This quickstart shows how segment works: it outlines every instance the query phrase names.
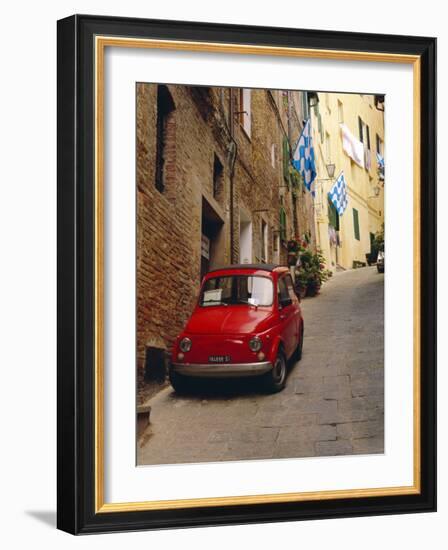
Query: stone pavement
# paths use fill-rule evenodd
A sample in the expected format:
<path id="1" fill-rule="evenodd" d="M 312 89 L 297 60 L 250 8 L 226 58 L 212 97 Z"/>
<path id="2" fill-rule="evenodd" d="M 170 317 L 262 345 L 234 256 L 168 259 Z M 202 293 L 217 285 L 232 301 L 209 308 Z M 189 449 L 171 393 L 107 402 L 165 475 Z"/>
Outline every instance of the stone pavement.
<path id="1" fill-rule="evenodd" d="M 375 266 L 338 273 L 324 285 L 319 296 L 301 301 L 305 323 L 305 336 L 302 360 L 290 369 L 286 387 L 282 392 L 272 395 L 263 394 L 255 379 L 235 381 L 215 381 L 204 384 L 192 395 L 178 397 L 169 386 L 151 400 L 151 423 L 138 442 L 137 461 L 138 465 L 221 461 L 228 460 L 257 459 L 384 453 L 384 276 L 377 273 Z"/>

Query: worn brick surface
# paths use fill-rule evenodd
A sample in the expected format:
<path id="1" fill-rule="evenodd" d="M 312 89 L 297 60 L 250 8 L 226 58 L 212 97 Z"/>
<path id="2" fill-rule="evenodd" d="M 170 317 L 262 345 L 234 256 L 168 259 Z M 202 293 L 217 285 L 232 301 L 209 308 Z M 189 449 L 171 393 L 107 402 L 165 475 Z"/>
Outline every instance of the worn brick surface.
<path id="1" fill-rule="evenodd" d="M 239 112 L 239 89 L 217 88 L 203 88 L 167 85 L 175 107 L 166 129 L 165 166 L 166 178 L 164 191 L 160 192 L 155 186 L 157 99 L 157 85 L 140 83 L 136 87 L 137 109 L 136 147 L 137 185 L 137 363 L 138 381 L 142 384 L 148 347 L 170 352 L 174 339 L 182 329 L 192 310 L 199 290 L 202 212 L 204 199 L 221 220 L 222 227 L 213 245 L 213 256 L 210 267 L 239 262 L 239 224 L 241 208 L 248 213 L 252 222 L 252 262 L 261 261 L 261 225 L 263 219 L 268 225 L 268 261 L 286 263 L 286 243 L 277 247 L 276 238 L 279 233 L 279 209 L 282 204 L 287 212 L 287 239 L 295 235 L 294 217 L 297 217 L 298 232 L 313 231 L 312 202 L 309 193 L 300 192 L 298 197 L 293 197 L 292 190 L 284 187 L 282 150 L 283 138 L 290 133 L 291 143 L 296 140 L 301 129 L 300 92 L 293 92 L 295 118 L 289 122 L 285 91 L 251 90 L 251 136 L 247 135 L 240 122 L 241 115 L 235 115 L 233 124 L 229 117 L 231 100 L 235 114 Z M 213 170 L 215 154 L 224 167 L 219 192 L 213 196 Z M 236 153 L 232 186 L 232 151 L 235 143 Z M 231 227 L 233 227 L 233 248 L 231 244 Z M 233 138 L 230 130 L 233 125 Z"/>
<path id="2" fill-rule="evenodd" d="M 278 394 L 268 395 L 262 393 L 255 379 L 243 380 L 234 383 L 206 384 L 189 396 L 178 397 L 169 387 L 152 399 L 151 424 L 138 444 L 138 464 L 149 464 L 299 457 L 384 453 L 384 415 L 383 276 L 377 273 L 375 268 L 364 268 L 337 274 L 326 284 L 318 297 L 304 300 L 302 304 L 305 322 L 305 342 L 302 361 L 291 367 L 286 388 Z M 379 342 L 375 348 L 371 348 L 372 335 Z M 355 337 L 349 328 L 353 326 L 358 327 Z"/>

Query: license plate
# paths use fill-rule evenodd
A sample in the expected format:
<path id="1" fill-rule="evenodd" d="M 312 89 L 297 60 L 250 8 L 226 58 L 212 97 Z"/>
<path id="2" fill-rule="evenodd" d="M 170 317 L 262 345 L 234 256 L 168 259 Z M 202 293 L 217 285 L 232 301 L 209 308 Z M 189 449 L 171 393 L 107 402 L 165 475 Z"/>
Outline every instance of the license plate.
<path id="1" fill-rule="evenodd" d="M 231 360 L 231 356 L 229 355 L 211 355 L 213 356 L 209 356 L 209 362 L 212 363 L 229 363 Z"/>

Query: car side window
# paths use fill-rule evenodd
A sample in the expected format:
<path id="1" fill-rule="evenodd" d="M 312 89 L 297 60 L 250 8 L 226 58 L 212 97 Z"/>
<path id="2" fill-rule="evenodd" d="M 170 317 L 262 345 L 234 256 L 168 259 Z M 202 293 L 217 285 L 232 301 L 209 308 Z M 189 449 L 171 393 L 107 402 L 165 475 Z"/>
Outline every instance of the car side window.
<path id="1" fill-rule="evenodd" d="M 290 298 L 286 282 L 284 277 L 283 277 L 278 280 L 278 298 L 279 304 L 280 304 L 286 300 L 289 300 Z"/>
<path id="2" fill-rule="evenodd" d="M 295 302 L 297 298 L 292 280 L 291 275 L 287 275 L 285 278 L 287 290 L 288 290 L 289 296 L 293 302 Z"/>

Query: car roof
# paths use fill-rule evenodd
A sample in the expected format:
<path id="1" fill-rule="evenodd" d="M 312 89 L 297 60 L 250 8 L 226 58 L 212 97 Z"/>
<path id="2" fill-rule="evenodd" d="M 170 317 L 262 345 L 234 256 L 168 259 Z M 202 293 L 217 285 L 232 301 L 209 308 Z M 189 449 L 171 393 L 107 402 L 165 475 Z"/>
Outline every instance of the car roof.
<path id="1" fill-rule="evenodd" d="M 282 272 L 283 270 L 288 271 L 288 267 L 275 264 L 271 264 L 261 263 L 255 264 L 233 264 L 226 266 L 219 267 L 209 271 L 206 275 L 213 273 L 221 271 L 233 271 L 231 270 L 239 271 L 243 270 L 258 271 L 260 270 L 270 272 L 279 271 L 277 272 Z"/>

